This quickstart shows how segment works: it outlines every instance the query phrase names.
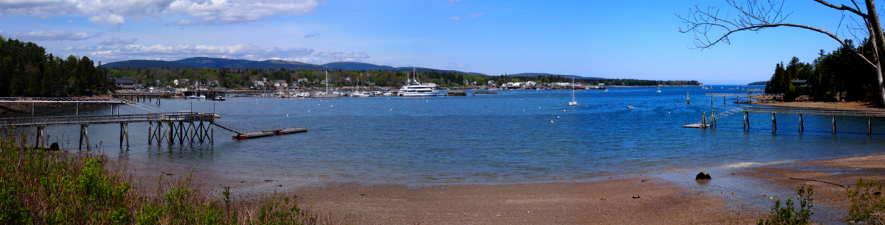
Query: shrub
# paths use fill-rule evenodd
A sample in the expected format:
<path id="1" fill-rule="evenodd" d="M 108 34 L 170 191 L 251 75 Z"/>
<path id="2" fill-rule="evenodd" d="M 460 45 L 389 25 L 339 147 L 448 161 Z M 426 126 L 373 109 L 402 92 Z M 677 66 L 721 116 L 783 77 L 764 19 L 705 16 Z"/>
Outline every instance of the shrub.
<path id="1" fill-rule="evenodd" d="M 813 193 L 813 186 L 808 186 L 808 188 L 802 187 L 797 188 L 798 199 L 800 206 L 798 211 L 796 211 L 792 199 L 787 199 L 784 207 L 781 207 L 780 200 L 777 200 L 772 208 L 768 218 L 760 219 L 757 224 L 763 225 L 787 225 L 810 224 L 811 222 L 810 218 L 813 213 L 812 211 L 813 205 L 811 196 Z"/>
<path id="2" fill-rule="evenodd" d="M 853 190 L 849 187 L 847 190 L 847 196 L 851 202 L 851 206 L 849 210 L 849 217 L 848 221 L 861 222 L 865 222 L 868 224 L 884 224 L 885 216 L 885 199 L 882 195 L 882 184 L 874 181 L 866 181 L 860 179 L 856 182 Z"/>

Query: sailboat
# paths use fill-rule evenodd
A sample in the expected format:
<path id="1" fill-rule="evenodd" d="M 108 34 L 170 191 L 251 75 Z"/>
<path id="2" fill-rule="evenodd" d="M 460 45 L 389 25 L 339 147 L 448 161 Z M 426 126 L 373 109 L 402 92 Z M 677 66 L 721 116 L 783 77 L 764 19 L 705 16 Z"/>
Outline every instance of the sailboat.
<path id="1" fill-rule="evenodd" d="M 572 101 L 568 102 L 569 106 L 577 106 L 578 104 L 576 100 L 575 101 L 574 88 L 574 77 L 572 77 L 572 81 L 571 85 L 572 91 L 571 97 L 572 95 Z"/>
<path id="2" fill-rule="evenodd" d="M 363 92 L 359 91 L 359 87 L 360 79 L 359 77 L 357 82 L 356 89 L 356 90 L 352 92 L 351 97 L 370 97 L 370 96 L 367 92 Z"/>
<path id="3" fill-rule="evenodd" d="M 326 91 L 324 92 L 320 92 L 316 95 L 312 96 L 315 98 L 337 98 L 340 96 L 329 92 L 328 88 L 329 82 L 328 76 L 328 72 L 327 71 L 325 72 L 326 76 L 326 81 L 325 79 L 326 87 Z"/>
<path id="4" fill-rule="evenodd" d="M 656 85 L 658 86 L 658 88 L 656 92 L 659 93 L 661 93 L 661 89 L 660 91 L 661 84 Z"/>

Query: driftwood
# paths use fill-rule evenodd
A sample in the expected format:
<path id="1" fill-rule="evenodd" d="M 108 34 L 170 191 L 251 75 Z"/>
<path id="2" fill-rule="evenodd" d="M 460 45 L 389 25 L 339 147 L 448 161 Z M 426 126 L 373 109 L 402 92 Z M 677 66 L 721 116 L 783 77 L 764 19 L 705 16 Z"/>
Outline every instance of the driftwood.
<path id="1" fill-rule="evenodd" d="M 838 186 L 844 188 L 846 187 L 840 184 L 825 181 L 809 179 L 797 178 L 790 177 L 789 179 L 794 180 L 810 181 L 824 183 Z"/>

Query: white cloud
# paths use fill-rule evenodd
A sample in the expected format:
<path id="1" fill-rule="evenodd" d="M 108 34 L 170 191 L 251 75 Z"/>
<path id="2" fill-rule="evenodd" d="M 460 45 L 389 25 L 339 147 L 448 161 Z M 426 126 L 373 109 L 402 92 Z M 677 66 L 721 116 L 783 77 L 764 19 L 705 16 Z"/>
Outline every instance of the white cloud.
<path id="1" fill-rule="evenodd" d="M 473 18 L 479 16 L 484 15 L 484 13 L 472 13 L 468 15 L 470 16 L 469 17 Z"/>
<path id="2" fill-rule="evenodd" d="M 312 12 L 320 3 L 316 0 L 176 0 L 0 0 L 0 16 L 7 15 L 18 15 L 45 18 L 63 15 L 82 15 L 90 17 L 89 21 L 102 26 L 119 26 L 124 24 L 127 19 L 140 20 L 146 17 L 160 18 L 182 15 L 202 22 L 186 22 L 191 20 L 185 19 L 180 21 L 175 25 L 206 25 L 218 23 L 237 23 L 257 21 L 280 15 L 298 15 Z"/>
<path id="3" fill-rule="evenodd" d="M 109 14 L 105 15 L 93 16 L 87 20 L 95 24 L 103 26 L 119 26 L 125 23 L 125 18 L 122 17 L 115 14 Z"/>
<path id="4" fill-rule="evenodd" d="M 107 59 L 143 58 L 147 57 L 154 58 L 177 58 L 200 57 L 234 58 L 256 60 L 261 60 L 274 58 L 285 59 L 293 59 L 310 56 L 314 51 L 313 49 L 301 48 L 280 48 L 276 47 L 264 48 L 248 44 L 226 45 L 189 45 L 167 46 L 161 44 L 150 46 L 129 44 L 125 45 L 121 44 L 119 45 L 93 46 L 87 46 L 67 47 L 64 51 L 73 52 L 87 52 L 92 55 Z"/>
<path id="5" fill-rule="evenodd" d="M 109 37 L 98 44 L 103 45 L 112 45 L 127 44 L 131 44 L 137 41 L 139 39 L 134 38 L 126 39 L 120 39 L 113 37 Z"/>
<path id="6" fill-rule="evenodd" d="M 461 20 L 462 18 L 455 16 L 453 16 L 448 19 L 450 20 Z"/>
<path id="7" fill-rule="evenodd" d="M 67 31 L 57 29 L 49 32 L 41 31 L 35 31 L 22 34 L 14 34 L 10 35 L 11 38 L 23 40 L 28 41 L 51 41 L 74 40 L 82 40 L 100 37 L 100 33 L 87 33 L 83 32 L 71 33 Z"/>
<path id="8" fill-rule="evenodd" d="M 319 36 L 319 34 L 307 34 L 309 35 L 305 35 L 304 38 L 309 38 Z"/>
<path id="9" fill-rule="evenodd" d="M 452 5 L 456 2 L 461 1 L 459 0 L 447 0 L 448 4 L 451 5 Z"/>
<path id="10" fill-rule="evenodd" d="M 333 52 L 320 52 L 312 56 L 316 57 L 321 59 L 316 59 L 316 60 L 329 62 L 348 61 L 359 61 L 364 60 L 369 58 L 368 54 L 360 52 L 361 53 L 357 53 L 351 52 L 353 53 Z"/>

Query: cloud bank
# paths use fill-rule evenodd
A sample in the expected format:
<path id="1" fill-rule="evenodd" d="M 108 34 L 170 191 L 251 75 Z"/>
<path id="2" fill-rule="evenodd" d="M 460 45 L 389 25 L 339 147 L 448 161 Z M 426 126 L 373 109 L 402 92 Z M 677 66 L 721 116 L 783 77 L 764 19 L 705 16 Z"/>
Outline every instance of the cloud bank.
<path id="1" fill-rule="evenodd" d="M 196 57 L 232 58 L 236 59 L 261 60 L 275 59 L 320 64 L 344 61 L 361 61 L 370 58 L 368 54 L 361 52 L 353 52 L 349 53 L 341 52 L 322 52 L 314 53 L 315 49 L 303 48 L 260 47 L 249 44 L 225 45 L 186 45 L 168 46 L 160 44 L 151 46 L 132 44 L 124 44 L 128 42 L 135 42 L 137 39 L 123 39 L 109 38 L 101 42 L 107 45 L 95 46 L 69 46 L 63 51 L 89 54 L 93 58 L 105 61 L 117 61 L 131 59 L 162 59 L 169 60 Z"/>
<path id="2" fill-rule="evenodd" d="M 88 21 L 98 25 L 111 27 L 124 25 L 128 19 L 141 20 L 147 17 L 157 18 L 181 16 L 188 17 L 190 19 L 182 19 L 171 24 L 183 26 L 240 23 L 264 20 L 274 16 L 287 15 L 298 15 L 312 12 L 320 3 L 316 0 L 173 0 L 0 0 L 0 16 L 12 15 L 31 16 L 41 18 L 66 15 L 83 15 L 89 17 Z"/>
<path id="3" fill-rule="evenodd" d="M 102 35 L 99 33 L 87 33 L 83 32 L 71 33 L 67 31 L 57 29 L 49 32 L 41 31 L 36 31 L 20 34 L 13 34 L 9 35 L 10 38 L 23 40 L 26 41 L 61 41 L 70 40 L 74 41 L 79 40 L 84 40 L 99 37 Z"/>
<path id="4" fill-rule="evenodd" d="M 135 43 L 138 39 L 134 38 L 126 39 L 119 39 L 114 37 L 110 37 L 106 39 L 99 43 L 101 45 L 114 45 L 127 44 L 131 44 Z"/>

